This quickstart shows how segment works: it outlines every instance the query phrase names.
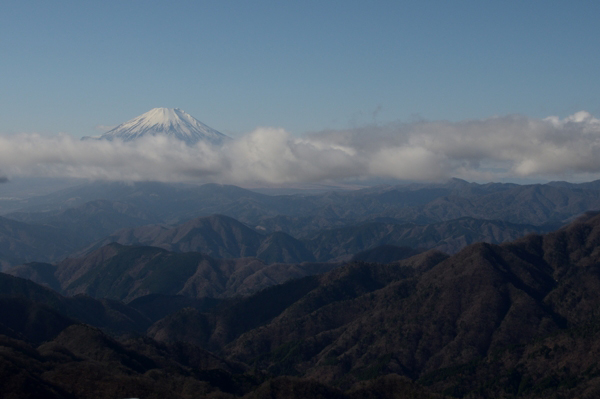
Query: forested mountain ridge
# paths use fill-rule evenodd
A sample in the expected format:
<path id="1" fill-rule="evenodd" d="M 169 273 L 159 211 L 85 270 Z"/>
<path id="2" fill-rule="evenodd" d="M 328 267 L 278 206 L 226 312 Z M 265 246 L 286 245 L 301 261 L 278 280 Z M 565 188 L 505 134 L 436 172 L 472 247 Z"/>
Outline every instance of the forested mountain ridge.
<path id="1" fill-rule="evenodd" d="M 91 203 L 73 195 L 70 202 L 78 207 L 17 215 L 27 223 L 2 218 L 6 253 L 36 254 L 37 243 L 54 236 L 70 246 L 68 231 L 107 215 L 106 230 L 120 224 L 154 222 L 153 226 L 127 227 L 117 235 L 134 246 L 101 241 L 80 257 L 49 263 L 22 263 L 10 272 L 46 285 L 70 297 L 19 278 L 0 274 L 0 359 L 2 392 L 15 392 L 16 397 L 171 397 L 256 398 L 263 397 L 400 398 L 407 397 L 592 398 L 600 395 L 600 313 L 600 213 L 589 212 L 575 219 L 585 207 L 594 208 L 599 195 L 597 182 L 580 185 L 559 182 L 526 186 L 496 184 L 482 185 L 456 180 L 437 185 L 413 185 L 311 195 L 267 196 L 234 187 L 214 186 L 195 188 L 148 184 L 112 187 L 114 198 Z M 343 262 L 293 262 L 306 256 Z M 206 205 L 227 215 L 202 216 Z M 179 201 L 180 208 L 166 213 L 163 205 Z M 54 257 L 60 252 L 57 241 L 48 244 Z M 300 234 L 295 238 L 284 231 L 291 226 Z M 546 234 L 554 224 L 567 224 Z M 497 244 L 477 242 L 482 237 Z M 283 215 L 286 206 L 297 208 Z M 291 263 L 277 263 L 286 256 Z M 231 218 L 238 211 L 242 220 Z"/>
<path id="2" fill-rule="evenodd" d="M 261 226 L 268 232 L 280 230 L 299 238 L 304 233 L 347 224 L 354 224 L 383 217 L 394 218 L 400 222 L 433 223 L 467 216 L 479 219 L 501 220 L 513 223 L 541 225 L 549 223 L 563 222 L 567 218 L 592 209 L 600 209 L 599 182 L 576 184 L 556 182 L 545 184 L 522 185 L 494 183 L 478 184 L 452 178 L 447 183 L 381 186 L 352 191 L 334 191 L 321 194 L 299 195 L 266 195 L 233 186 L 210 184 L 199 186 L 173 185 L 161 183 L 91 183 L 65 189 L 52 194 L 24 200 L 18 213 L 12 212 L 8 216 L 23 221 L 32 220 L 31 212 L 55 213 L 60 210 L 81 206 L 90 201 L 105 200 L 131 205 L 147 216 L 170 224 L 179 223 L 201 216 L 221 214 L 234 218 L 252 227 Z M 40 219 L 45 216 L 39 214 L 33 218 Z"/>
<path id="3" fill-rule="evenodd" d="M 326 263 L 306 262 L 297 264 L 289 263 L 278 263 L 268 264 L 256 258 L 219 259 L 197 252 L 178 253 L 155 247 L 143 246 L 124 246 L 116 243 L 112 243 L 98 249 L 81 258 L 69 258 L 55 265 L 34 263 L 20 265 L 7 271 L 11 275 L 30 279 L 38 283 L 58 290 L 67 295 L 85 294 L 95 298 L 106 298 L 128 302 L 140 297 L 151 294 L 174 295 L 183 295 L 190 298 L 218 298 L 248 295 L 268 286 L 282 283 L 290 279 L 323 273 L 339 266 L 339 263 Z"/>
<path id="4" fill-rule="evenodd" d="M 157 339 L 192 339 L 197 344 L 209 347 L 227 356 L 277 374 L 309 377 L 327 384 L 349 386 L 359 380 L 389 373 L 403 374 L 447 393 L 486 397 L 492 392 L 500 392 L 501 397 L 511 397 L 520 391 L 523 397 L 551 397 L 559 385 L 567 397 L 575 397 L 583 392 L 600 392 L 594 377 L 596 348 L 588 355 L 581 352 L 582 345 L 596 346 L 600 284 L 600 215 L 589 215 L 556 232 L 546 235 L 532 235 L 505 245 L 475 244 L 450 257 L 428 252 L 395 264 L 381 265 L 355 264 L 336 269 L 322 276 L 287 283 L 286 292 L 293 292 L 295 287 L 304 287 L 305 293 L 283 310 L 274 309 L 264 325 L 243 330 L 231 322 L 259 310 L 248 307 L 253 300 L 259 303 L 282 303 L 275 289 L 257 295 L 272 295 L 270 300 L 251 297 L 245 302 L 215 314 L 184 313 L 175 314 L 157 323 L 148 331 Z M 545 346 L 541 342 L 556 342 L 551 365 L 541 352 Z M 200 328 L 199 332 L 171 329 L 181 323 L 182 318 Z M 581 365 L 562 348 L 563 344 L 579 352 Z M 557 366 L 562 361 L 569 365 L 567 370 Z M 548 371 L 544 372 L 539 364 L 547 364 Z"/>
<path id="5" fill-rule="evenodd" d="M 409 247 L 419 250 L 436 249 L 453 254 L 467 245 L 480 241 L 499 243 L 517 238 L 532 232 L 544 232 L 545 228 L 529 225 L 519 225 L 506 222 L 481 220 L 466 218 L 426 225 L 373 222 L 320 231 L 309 237 L 302 239 L 297 239 L 281 232 L 264 235 L 233 219 L 218 214 L 208 217 L 198 218 L 174 227 L 156 226 L 143 226 L 120 230 L 85 249 L 80 254 L 113 242 L 125 245 L 141 245 L 154 246 L 177 252 L 197 251 L 219 258 L 256 257 L 268 263 L 282 262 L 287 263 L 303 262 L 348 260 L 355 254 L 382 245 L 391 245 Z"/>
<path id="6" fill-rule="evenodd" d="M 583 212 L 600 208 L 600 190 L 598 182 L 575 184 L 557 182 L 541 185 L 479 184 L 453 179 L 445 183 L 384 186 L 352 191 L 339 191 L 306 195 L 266 195 L 233 186 L 211 184 L 196 186 L 155 183 L 118 183 L 96 182 L 68 188 L 48 195 L 20 200 L 10 199 L 10 204 L 20 203 L 13 212 L 5 212 L 5 216 L 22 224 L 0 218 L 0 245 L 0 261 L 5 269 L 23 262 L 55 262 L 73 254 L 80 255 L 85 248 L 96 248 L 113 241 L 128 244 L 156 245 L 174 251 L 201 251 L 217 257 L 256 256 L 268 262 L 286 262 L 344 260 L 349 259 L 356 253 L 382 245 L 416 246 L 423 249 L 434 248 L 453 253 L 474 242 L 483 241 L 494 243 L 510 240 L 529 232 L 543 233 L 556 229 Z M 244 225 L 230 228 L 238 231 L 226 242 L 200 242 L 197 237 L 188 241 L 177 235 L 190 226 L 200 234 L 201 227 L 192 225 L 215 215 L 232 218 Z M 205 240 L 223 233 L 225 224 L 218 228 L 212 223 L 203 234 Z M 352 237 L 370 229 L 364 242 L 360 243 Z M 169 238 L 166 230 L 178 231 Z M 334 241 L 324 242 L 328 237 Z"/>

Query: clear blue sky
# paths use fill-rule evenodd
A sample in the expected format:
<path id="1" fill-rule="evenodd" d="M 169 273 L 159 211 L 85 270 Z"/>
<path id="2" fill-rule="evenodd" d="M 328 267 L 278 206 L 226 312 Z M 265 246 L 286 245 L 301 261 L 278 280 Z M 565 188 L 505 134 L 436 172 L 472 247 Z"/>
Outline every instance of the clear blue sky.
<path id="1" fill-rule="evenodd" d="M 600 1 L 583 1 L 299 1 L 50 1 L 4 0 L 0 12 L 0 134 L 39 132 L 52 135 L 63 131 L 77 137 L 101 133 L 94 126 L 119 124 L 155 107 L 178 107 L 218 130 L 236 137 L 259 126 L 279 126 L 296 133 L 418 119 L 455 121 L 516 113 L 534 117 L 557 115 L 563 117 L 583 109 L 599 117 L 600 25 Z"/>

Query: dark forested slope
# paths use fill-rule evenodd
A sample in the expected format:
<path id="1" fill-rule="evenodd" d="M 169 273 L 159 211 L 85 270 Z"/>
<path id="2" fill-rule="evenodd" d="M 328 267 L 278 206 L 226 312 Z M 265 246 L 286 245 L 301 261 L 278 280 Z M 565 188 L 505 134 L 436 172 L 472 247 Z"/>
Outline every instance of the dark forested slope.
<path id="1" fill-rule="evenodd" d="M 475 244 L 450 257 L 430 252 L 390 265 L 353 264 L 332 271 L 322 276 L 288 283 L 283 293 L 273 289 L 258 294 L 269 300 L 253 297 L 214 313 L 178 313 L 157 323 L 148 332 L 160 340 L 188 339 L 235 359 L 278 375 L 300 375 L 345 388 L 359 381 L 390 373 L 405 375 L 441 391 L 460 396 L 488 397 L 494 391 L 503 398 L 518 394 L 534 397 L 553 397 L 560 386 L 565 398 L 600 392 L 595 373 L 600 301 L 600 215 L 590 214 L 558 231 L 545 235 L 532 235 L 504 245 Z M 184 319 L 194 324 L 194 329 L 186 331 L 177 329 Z M 241 325 L 232 321 L 252 318 L 252 314 L 263 314 L 262 319 L 253 319 Z M 299 292 L 296 300 L 287 292 Z M 287 302 L 284 308 L 272 307 Z"/>

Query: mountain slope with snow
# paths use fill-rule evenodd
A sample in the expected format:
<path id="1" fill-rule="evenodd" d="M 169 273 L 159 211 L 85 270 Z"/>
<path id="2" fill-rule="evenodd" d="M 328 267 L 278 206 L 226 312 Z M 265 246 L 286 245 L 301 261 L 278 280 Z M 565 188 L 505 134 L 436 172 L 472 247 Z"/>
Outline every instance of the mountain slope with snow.
<path id="1" fill-rule="evenodd" d="M 214 145 L 221 145 L 230 138 L 204 124 L 182 110 L 177 108 L 173 109 L 167 108 L 155 108 L 122 124 L 100 136 L 100 139 L 130 141 L 146 136 L 164 135 L 182 140 L 189 145 L 193 145 L 199 142 L 204 142 Z"/>

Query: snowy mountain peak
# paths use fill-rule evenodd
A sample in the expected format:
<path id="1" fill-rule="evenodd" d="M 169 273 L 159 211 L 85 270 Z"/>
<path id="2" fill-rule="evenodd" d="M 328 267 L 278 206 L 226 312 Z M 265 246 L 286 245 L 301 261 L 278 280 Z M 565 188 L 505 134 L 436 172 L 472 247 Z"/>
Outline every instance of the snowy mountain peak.
<path id="1" fill-rule="evenodd" d="M 199 142 L 206 142 L 213 145 L 221 145 L 230 138 L 202 123 L 181 109 L 161 108 L 155 108 L 120 125 L 102 135 L 100 139 L 112 140 L 119 139 L 123 141 L 130 141 L 144 136 L 153 135 L 164 135 L 176 138 L 185 142 L 189 145 L 193 145 Z"/>

